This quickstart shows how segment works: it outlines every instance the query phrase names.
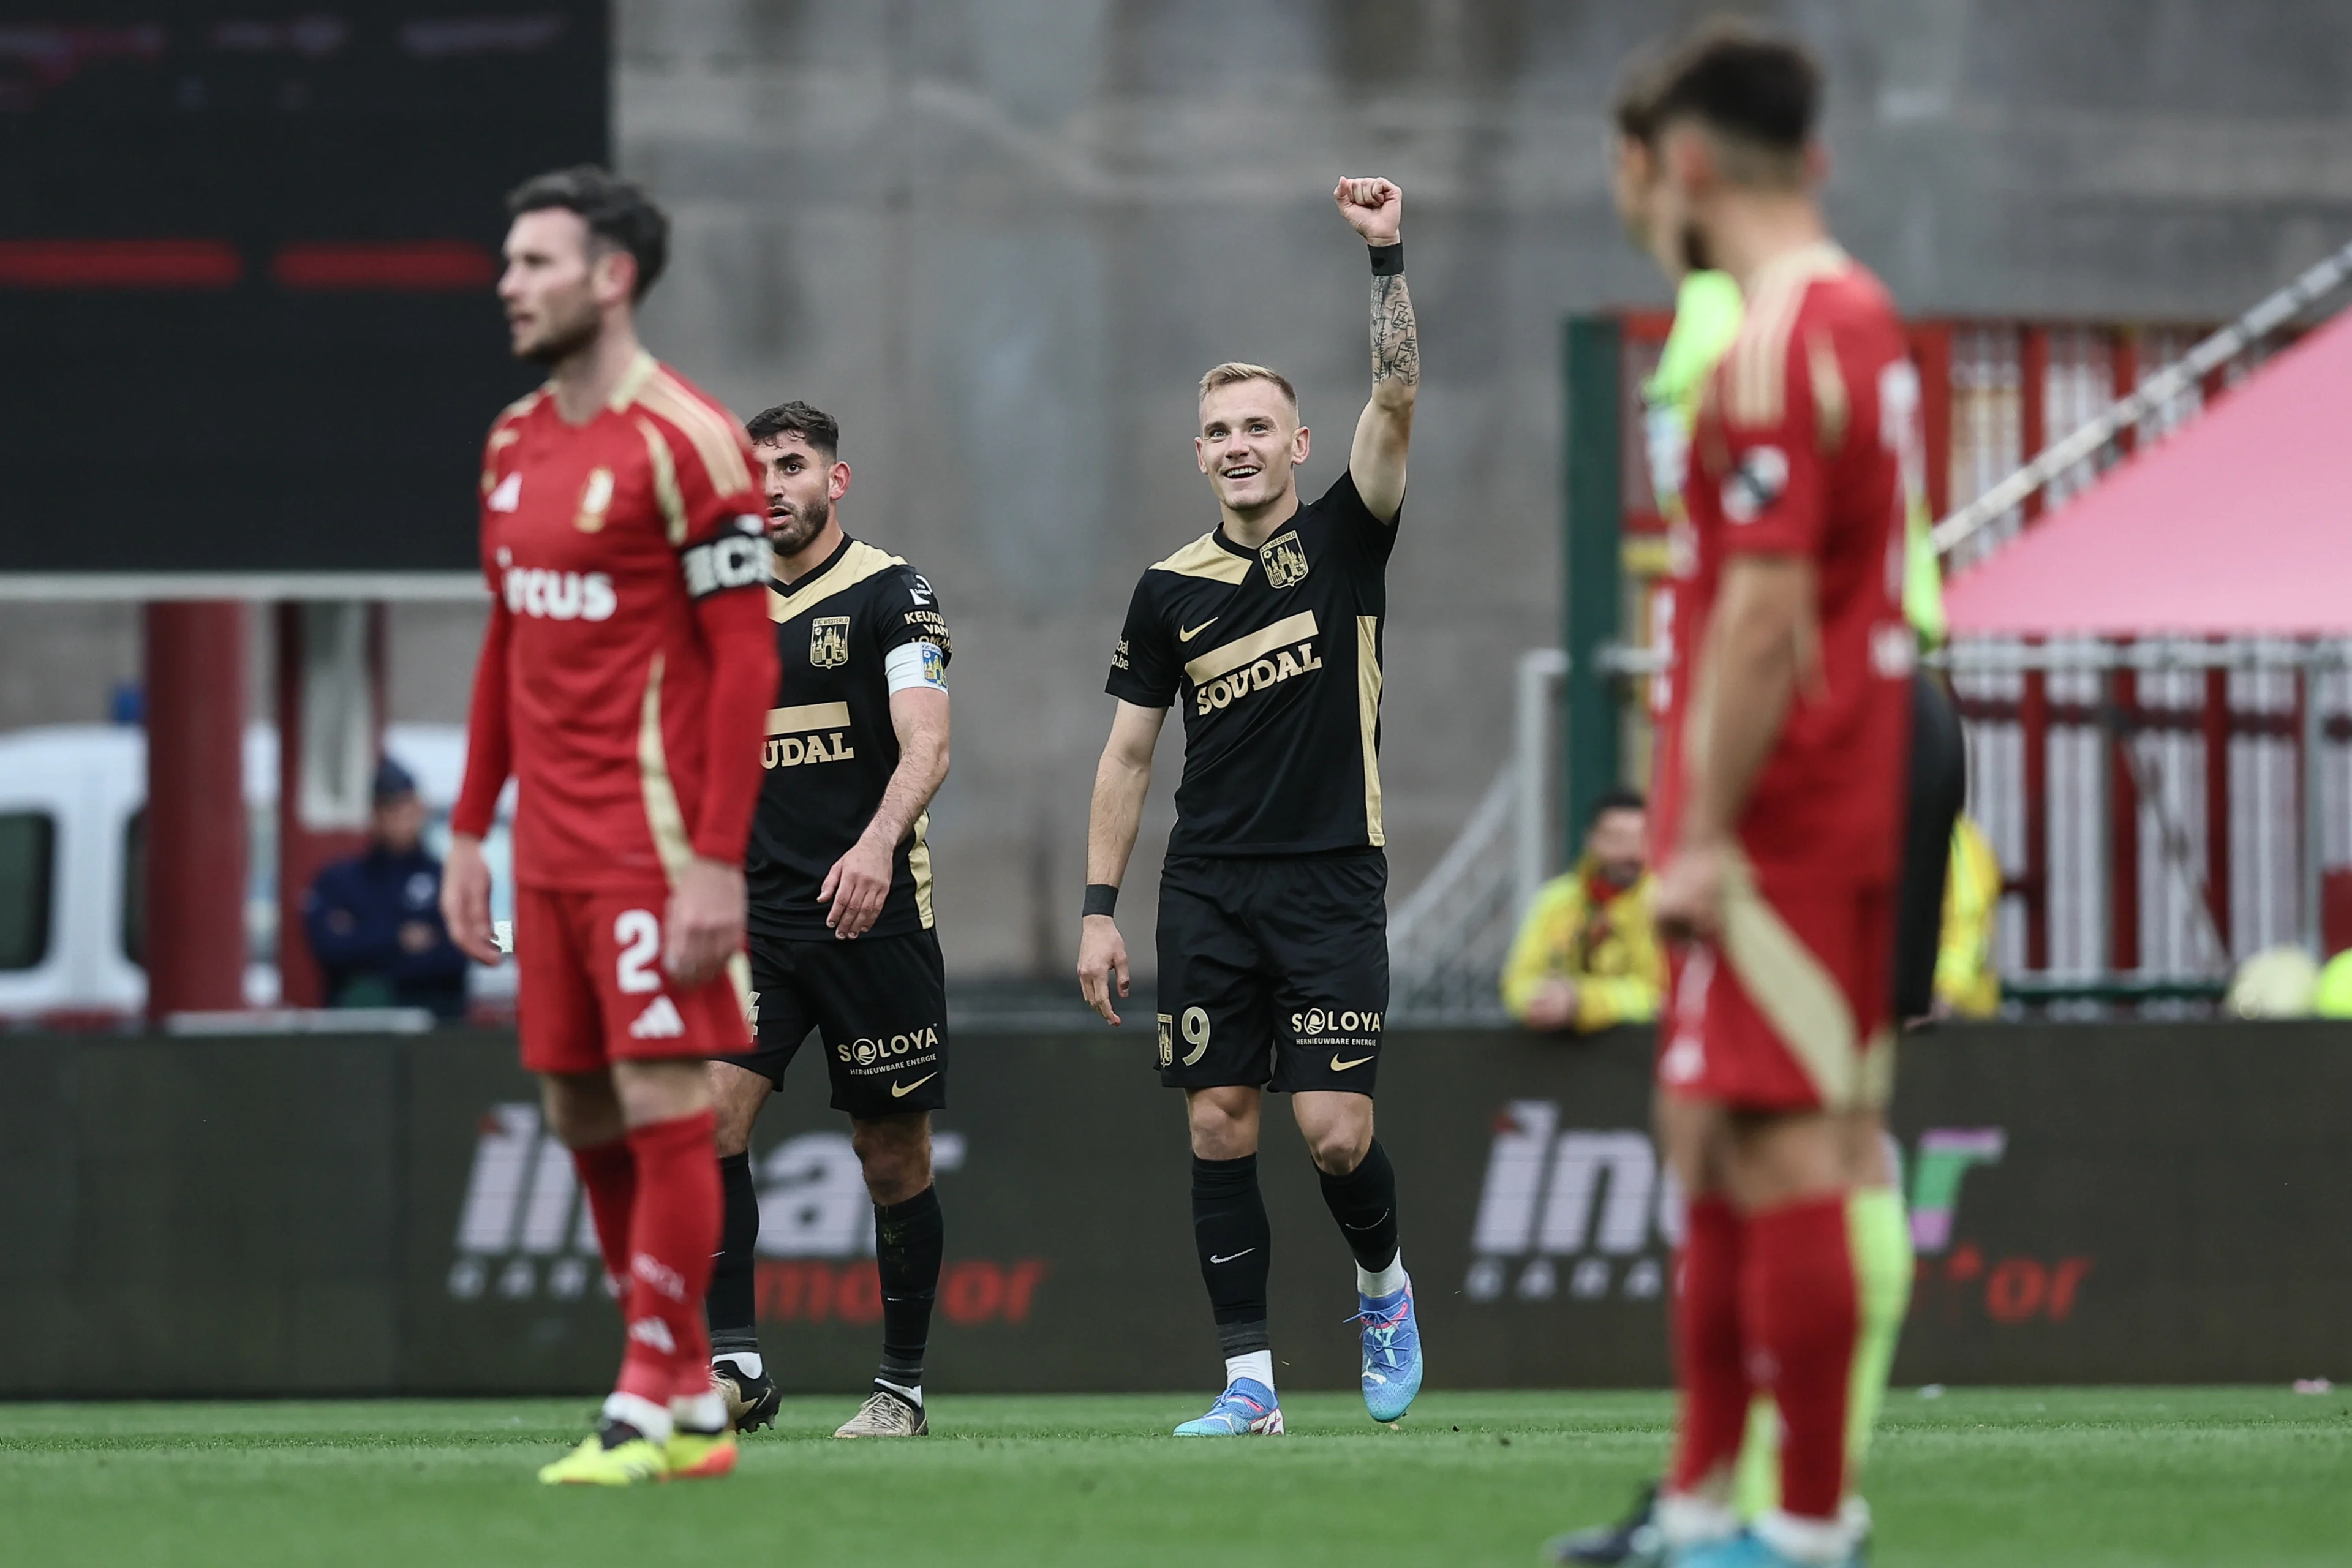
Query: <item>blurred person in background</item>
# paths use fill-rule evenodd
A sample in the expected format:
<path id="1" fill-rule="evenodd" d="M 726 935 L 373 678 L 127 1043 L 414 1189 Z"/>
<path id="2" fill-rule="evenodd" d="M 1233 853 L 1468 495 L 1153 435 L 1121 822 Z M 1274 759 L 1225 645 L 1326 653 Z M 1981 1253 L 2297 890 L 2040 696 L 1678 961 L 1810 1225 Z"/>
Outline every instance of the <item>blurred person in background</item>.
<path id="1" fill-rule="evenodd" d="M 1953 829 L 1939 945 L 1934 973 L 1934 999 L 1938 1016 L 1975 1018 L 1990 1017 L 2000 1010 L 2000 984 L 1994 948 L 2004 879 L 1999 859 L 1979 826 L 1963 815 Z"/>
<path id="2" fill-rule="evenodd" d="M 1640 793 L 1620 787 L 1604 795 L 1591 815 L 1581 858 L 1572 869 L 1543 885 L 1527 911 L 1502 973 L 1503 1004 L 1515 1020 L 1530 1030 L 1582 1034 L 1656 1018 L 1665 975 L 1665 961 L 1652 921 L 1647 807 Z"/>
<path id="3" fill-rule="evenodd" d="M 370 843 L 364 853 L 322 867 L 310 888 L 304 904 L 305 927 L 312 953 L 324 973 L 329 1005 L 336 1007 L 423 1007 L 443 1020 L 463 1017 L 467 1002 L 467 957 L 452 943 L 439 909 L 442 865 L 421 843 L 426 814 L 414 777 L 389 756 L 380 763 L 373 783 Z"/>

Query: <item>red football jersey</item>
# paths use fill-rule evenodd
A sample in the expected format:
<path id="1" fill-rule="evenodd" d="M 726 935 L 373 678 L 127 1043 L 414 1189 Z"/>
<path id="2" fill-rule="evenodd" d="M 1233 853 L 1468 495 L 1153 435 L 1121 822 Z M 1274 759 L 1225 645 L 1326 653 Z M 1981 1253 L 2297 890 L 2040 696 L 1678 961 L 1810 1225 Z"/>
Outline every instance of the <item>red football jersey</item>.
<path id="1" fill-rule="evenodd" d="M 1908 688 L 1916 645 L 1901 610 L 1906 500 L 1920 473 L 1919 383 L 1892 301 L 1875 278 L 1827 243 L 1778 259 L 1755 280 L 1741 330 L 1701 394 L 1685 491 L 1695 542 L 1675 588 L 1669 707 L 1656 771 L 1658 843 L 1671 849 L 1686 791 L 1683 762 L 1693 675 L 1728 559 L 1741 553 L 1806 557 L 1816 573 L 1818 647 L 1736 826 L 1743 849 L 1759 868 L 1789 868 L 1864 887 L 1891 882 L 1896 874 L 1908 739 Z"/>
<path id="2" fill-rule="evenodd" d="M 517 884 L 551 889 L 662 889 L 692 854 L 740 865 L 760 774 L 756 733 L 776 679 L 762 595 L 751 591 L 765 580 L 764 509 L 746 437 L 730 414 L 647 353 L 639 356 L 603 409 L 583 426 L 567 424 L 544 388 L 510 405 L 492 426 L 481 474 L 481 562 L 496 601 L 477 685 L 465 786 L 452 825 L 462 832 L 483 833 L 509 764 L 519 782 L 514 863 Z M 759 691 L 743 717 L 750 740 L 713 759 L 714 640 L 737 619 L 767 653 L 764 671 L 744 672 Z"/>

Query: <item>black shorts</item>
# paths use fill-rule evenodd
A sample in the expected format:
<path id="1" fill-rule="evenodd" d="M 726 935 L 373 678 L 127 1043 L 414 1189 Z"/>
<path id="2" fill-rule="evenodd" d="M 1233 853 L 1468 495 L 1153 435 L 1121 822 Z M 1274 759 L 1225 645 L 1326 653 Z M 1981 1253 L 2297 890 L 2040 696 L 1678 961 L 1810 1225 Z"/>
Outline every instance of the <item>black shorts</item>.
<path id="1" fill-rule="evenodd" d="M 942 959 L 935 932 L 925 931 L 898 936 L 793 940 L 751 935 L 748 942 L 753 998 L 754 1048 L 747 1054 L 717 1058 L 761 1075 L 781 1088 L 786 1068 L 813 1027 L 819 1035 L 832 1083 L 832 1107 L 861 1121 L 945 1108 L 949 1046 Z"/>
<path id="2" fill-rule="evenodd" d="M 1906 823 L 1896 913 L 1895 1018 L 1897 1025 L 1929 1016 L 1934 1006 L 1933 990 L 1955 824 L 1964 804 L 1968 782 L 1964 732 L 1951 699 L 1924 669 L 1913 675 L 1911 743 L 1906 784 Z"/>
<path id="3" fill-rule="evenodd" d="M 1387 862 L 1381 850 L 1279 858 L 1169 858 L 1162 868 L 1159 907 L 1156 1060 L 1169 1087 L 1265 1086 L 1279 1090 L 1373 1091 L 1389 988 L 1386 919 Z"/>

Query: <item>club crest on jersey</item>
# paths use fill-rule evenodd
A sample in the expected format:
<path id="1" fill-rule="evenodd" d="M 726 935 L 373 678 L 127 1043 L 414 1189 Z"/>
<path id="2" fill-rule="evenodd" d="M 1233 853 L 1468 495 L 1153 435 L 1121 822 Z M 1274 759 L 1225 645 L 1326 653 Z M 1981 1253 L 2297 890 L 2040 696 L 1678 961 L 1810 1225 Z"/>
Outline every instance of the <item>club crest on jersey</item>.
<path id="1" fill-rule="evenodd" d="M 1722 510 L 1727 521 L 1738 525 L 1751 522 L 1780 500 L 1787 488 L 1790 477 L 1790 463 L 1785 454 L 1776 446 L 1759 446 L 1743 453 L 1737 467 L 1724 480 L 1721 494 Z"/>
<path id="2" fill-rule="evenodd" d="M 1270 540 L 1259 552 L 1270 586 L 1277 590 L 1286 588 L 1301 581 L 1309 574 L 1309 563 L 1296 530 Z"/>
<path id="3" fill-rule="evenodd" d="M 848 636 L 850 618 L 846 616 L 816 617 L 812 623 L 810 661 L 814 668 L 826 669 L 841 668 L 847 663 L 849 656 Z"/>
<path id="4" fill-rule="evenodd" d="M 614 479 L 611 469 L 600 467 L 591 471 L 583 486 L 574 521 L 574 527 L 582 532 L 593 533 L 601 531 L 604 523 L 605 513 L 612 501 L 614 489 Z"/>

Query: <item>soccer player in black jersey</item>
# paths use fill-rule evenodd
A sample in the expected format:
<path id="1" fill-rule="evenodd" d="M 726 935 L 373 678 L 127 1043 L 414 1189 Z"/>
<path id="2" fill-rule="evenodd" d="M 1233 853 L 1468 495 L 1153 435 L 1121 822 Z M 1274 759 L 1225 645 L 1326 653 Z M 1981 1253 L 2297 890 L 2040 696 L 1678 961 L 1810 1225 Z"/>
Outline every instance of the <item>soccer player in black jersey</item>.
<path id="1" fill-rule="evenodd" d="M 781 655 L 780 704 L 768 712 L 764 782 L 746 864 L 755 1049 L 709 1064 L 725 1200 L 722 1242 L 708 1301 L 715 1373 L 740 1430 L 772 1422 L 780 1396 L 759 1355 L 752 1270 L 760 1213 L 748 1150 L 752 1121 L 812 1028 L 820 1037 L 835 1109 L 846 1112 L 876 1213 L 876 1243 L 884 1312 L 881 1367 L 865 1407 L 835 1434 L 844 1437 L 924 1436 L 923 1361 L 942 1256 L 942 1215 L 932 1186 L 929 1112 L 945 1107 L 948 1040 L 942 963 L 934 928 L 927 806 L 949 769 L 950 702 L 944 678 L 951 641 L 929 582 L 899 558 L 845 534 L 835 509 L 852 482 L 832 416 L 798 401 L 761 412 L 747 426 L 763 480 L 774 569 L 768 599 Z"/>
<path id="2" fill-rule="evenodd" d="M 1222 363 L 1202 378 L 1195 453 L 1222 512 L 1219 526 L 1147 570 L 1134 595 L 1106 689 L 1119 701 L 1094 787 L 1078 974 L 1086 999 L 1112 1025 L 1129 986 L 1129 960 L 1112 910 L 1135 841 L 1157 738 L 1171 703 L 1182 708 L 1186 754 L 1160 889 L 1156 1058 L 1164 1084 L 1186 1090 L 1196 1244 L 1226 1363 L 1227 1387 L 1207 1414 L 1177 1428 L 1180 1436 L 1281 1433 L 1267 1324 L 1269 1227 L 1255 1173 L 1263 1089 L 1288 1091 L 1329 1207 L 1357 1260 L 1366 1405 L 1383 1423 L 1402 1417 L 1423 1381 L 1411 1286 L 1399 1251 L 1394 1171 L 1374 1134 L 1372 1096 L 1388 992 L 1384 859 L 1378 756 L 1385 572 L 1400 515 L 1419 366 L 1416 324 L 1403 274 L 1400 190 L 1382 178 L 1349 178 L 1333 192 L 1342 216 L 1370 247 L 1372 394 L 1356 426 L 1347 470 L 1315 501 L 1302 504 L 1295 475 L 1310 450 L 1291 384 L 1263 365 Z"/>

